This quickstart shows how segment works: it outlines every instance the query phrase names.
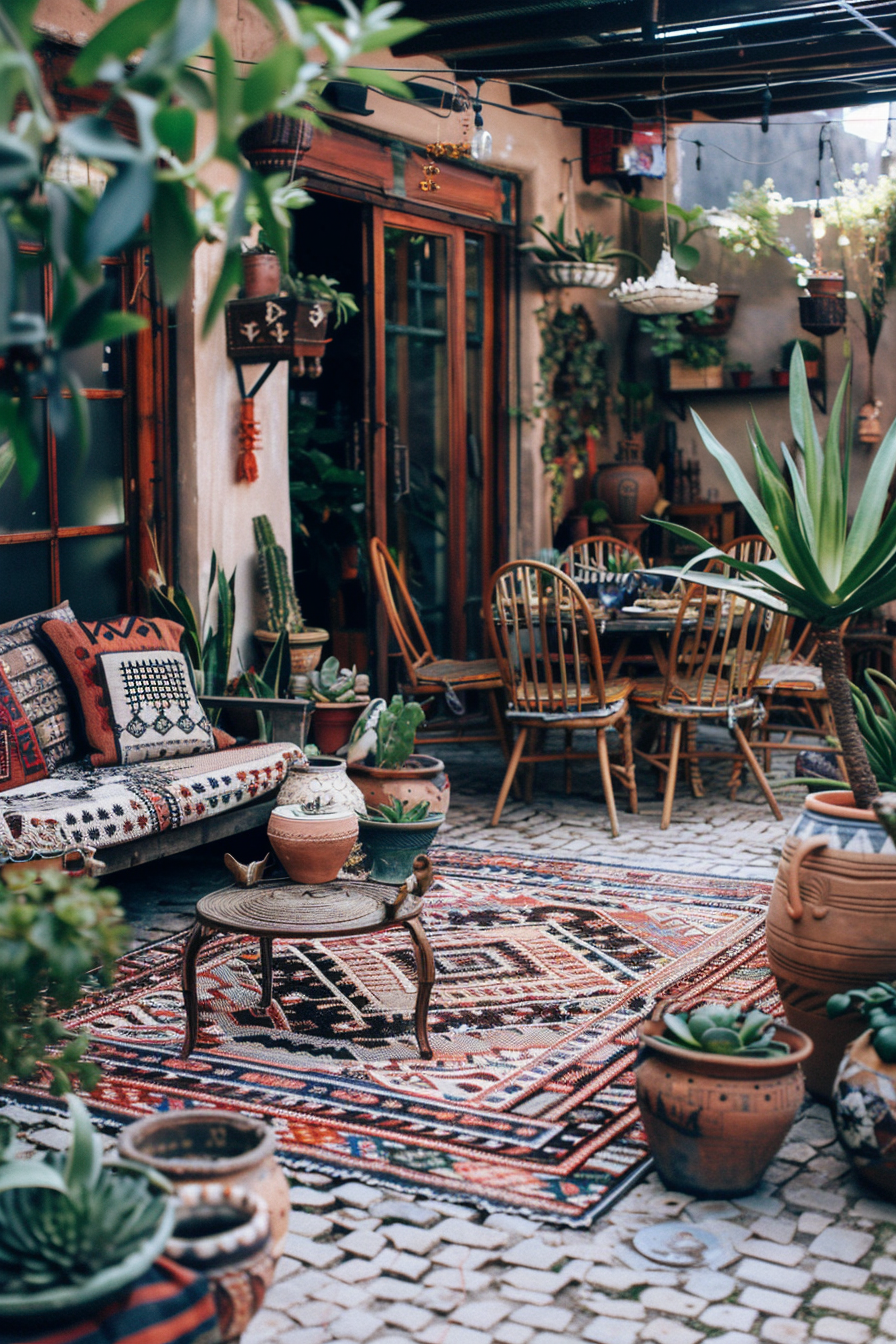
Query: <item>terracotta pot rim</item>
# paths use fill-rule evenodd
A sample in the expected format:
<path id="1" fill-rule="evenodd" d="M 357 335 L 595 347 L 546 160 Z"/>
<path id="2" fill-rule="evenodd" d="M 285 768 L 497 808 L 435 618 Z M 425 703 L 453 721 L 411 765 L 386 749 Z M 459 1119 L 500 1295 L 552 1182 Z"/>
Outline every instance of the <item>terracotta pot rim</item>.
<path id="1" fill-rule="evenodd" d="M 432 777 L 445 770 L 444 762 L 440 759 L 423 753 L 412 753 L 402 767 L 392 768 L 371 766 L 360 763 L 353 763 L 349 768 L 349 774 L 356 772 L 377 779 L 390 779 L 403 778 L 418 779 Z"/>
<path id="2" fill-rule="evenodd" d="M 329 638 L 329 632 L 321 627 L 308 627 L 302 632 L 288 634 L 288 642 L 290 646 L 296 645 L 301 646 L 312 644 L 324 644 Z M 262 629 L 257 629 L 253 632 L 255 637 L 263 642 L 274 643 L 279 637 L 279 633 Z"/>
<path id="3" fill-rule="evenodd" d="M 322 810 L 318 813 L 305 813 L 296 811 L 304 806 L 300 803 L 287 803 L 275 807 L 271 816 L 287 821 L 316 824 L 349 819 L 358 815 L 348 804 L 335 806 L 328 810 Z"/>
<path id="4" fill-rule="evenodd" d="M 755 1078 L 770 1077 L 790 1072 L 812 1054 L 814 1043 L 807 1035 L 782 1020 L 777 1023 L 775 1039 L 783 1036 L 793 1046 L 787 1056 L 772 1058 L 758 1058 L 746 1056 L 728 1056 L 699 1051 L 693 1051 L 662 1038 L 661 1034 L 665 1029 L 663 1021 L 649 1020 L 639 1024 L 639 1038 L 643 1046 L 690 1066 L 699 1073 L 727 1077 Z"/>
<path id="5" fill-rule="evenodd" d="M 296 768 L 297 773 L 305 773 L 313 771 L 338 773 L 347 769 L 346 761 L 338 756 L 331 754 L 323 753 L 317 756 L 309 756 L 305 765 Z"/>
<path id="6" fill-rule="evenodd" d="M 880 825 L 873 810 L 857 808 L 854 804 L 853 793 L 849 790 L 825 790 L 807 795 L 804 805 L 807 810 L 843 820 L 851 820 Z"/>
<path id="7" fill-rule="evenodd" d="M 354 712 L 357 708 L 366 706 L 370 700 L 370 696 L 362 696 L 350 701 L 336 702 L 314 701 L 316 711 L 324 710 L 329 712 L 334 711 L 343 711 Z"/>
<path id="8" fill-rule="evenodd" d="M 263 1121 L 239 1112 L 229 1112 L 211 1108 L 191 1108 L 163 1113 L 155 1111 L 128 1126 L 119 1134 L 118 1145 L 121 1155 L 171 1176 L 188 1175 L 200 1181 L 206 1179 L 216 1180 L 244 1171 L 247 1167 L 258 1165 L 273 1155 L 276 1147 L 276 1137 L 273 1130 Z M 195 1122 L 202 1121 L 217 1125 L 230 1125 L 238 1130 L 254 1132 L 257 1137 L 256 1144 L 241 1154 L 232 1157 L 212 1158 L 156 1156 L 138 1147 L 139 1140 L 157 1127 L 168 1128 L 167 1121 Z"/>

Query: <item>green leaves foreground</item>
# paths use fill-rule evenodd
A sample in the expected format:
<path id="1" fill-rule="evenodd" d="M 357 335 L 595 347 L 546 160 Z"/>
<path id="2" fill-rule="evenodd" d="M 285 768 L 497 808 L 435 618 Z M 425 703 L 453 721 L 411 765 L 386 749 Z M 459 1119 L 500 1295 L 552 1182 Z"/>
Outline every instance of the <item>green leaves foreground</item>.
<path id="1" fill-rule="evenodd" d="M 663 1039 L 688 1049 L 713 1054 L 770 1058 L 789 1054 L 789 1045 L 772 1039 L 778 1024 L 772 1017 L 757 1008 L 744 1012 L 744 1005 L 738 1003 L 730 1006 L 719 1004 L 705 1004 L 687 1013 L 666 1012 L 663 1016 L 666 1029 Z"/>

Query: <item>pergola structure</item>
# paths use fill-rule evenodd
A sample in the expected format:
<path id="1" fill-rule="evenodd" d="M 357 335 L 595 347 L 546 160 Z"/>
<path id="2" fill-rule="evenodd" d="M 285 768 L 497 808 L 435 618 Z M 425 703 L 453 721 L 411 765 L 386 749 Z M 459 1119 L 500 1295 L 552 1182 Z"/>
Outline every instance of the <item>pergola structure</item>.
<path id="1" fill-rule="evenodd" d="M 423 32 L 395 50 L 400 55 L 426 54 L 442 57 L 461 79 L 480 77 L 510 81 L 513 105 L 554 102 L 568 123 L 624 126 L 665 113 L 671 120 L 732 119 L 888 101 L 896 98 L 896 4 L 891 0 L 802 0 L 721 0 L 503 0 L 408 0 L 405 12 L 429 24 Z"/>

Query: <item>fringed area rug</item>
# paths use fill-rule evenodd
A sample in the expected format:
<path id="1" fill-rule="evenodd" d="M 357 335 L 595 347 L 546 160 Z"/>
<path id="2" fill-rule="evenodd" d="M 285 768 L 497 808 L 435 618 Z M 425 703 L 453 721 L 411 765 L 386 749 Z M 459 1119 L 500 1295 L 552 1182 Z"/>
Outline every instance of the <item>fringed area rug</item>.
<path id="1" fill-rule="evenodd" d="M 412 946 L 405 930 L 316 943 L 281 940 L 275 944 L 274 1003 L 268 1012 L 259 1011 L 258 945 L 245 937 L 222 935 L 206 947 L 200 962 L 201 1035 L 189 1060 L 179 1059 L 185 1022 L 178 975 L 184 936 L 166 939 L 123 958 L 114 989 L 81 1003 L 68 1022 L 90 1028 L 103 1078 L 90 1103 L 110 1117 L 138 1116 L 159 1107 L 218 1106 L 264 1116 L 275 1126 L 285 1164 L 344 1177 L 365 1175 L 392 1189 L 476 1202 L 489 1209 L 516 1208 L 573 1224 L 589 1222 L 641 1172 L 648 1155 L 633 1095 L 638 1024 L 663 997 L 739 999 L 768 1006 L 777 1001 L 764 956 L 765 883 L 624 868 L 608 864 L 441 849 L 432 855 L 438 879 L 426 899 L 424 920 L 436 957 L 436 981 L 428 1022 L 435 1058 L 420 1060 L 413 1032 L 415 973 Z"/>

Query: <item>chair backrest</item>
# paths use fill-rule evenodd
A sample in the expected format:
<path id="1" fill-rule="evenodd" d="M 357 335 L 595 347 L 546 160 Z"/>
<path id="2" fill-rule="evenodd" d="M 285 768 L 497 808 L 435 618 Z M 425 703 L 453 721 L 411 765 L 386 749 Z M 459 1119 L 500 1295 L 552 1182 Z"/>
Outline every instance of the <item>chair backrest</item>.
<path id="1" fill-rule="evenodd" d="M 726 554 L 730 555 L 737 559 L 751 563 L 760 563 L 774 558 L 774 550 L 761 534 L 746 534 L 734 539 L 723 548 Z"/>
<path id="2" fill-rule="evenodd" d="M 586 712 L 605 707 L 605 691 L 598 638 L 594 619 L 586 599 L 575 582 L 558 568 L 538 561 L 519 560 L 506 563 L 491 578 L 485 613 L 489 636 L 512 709 L 533 714 Z"/>
<path id="3" fill-rule="evenodd" d="M 385 544 L 375 536 L 370 541 L 370 562 L 379 597 L 402 656 L 411 686 L 417 685 L 417 670 L 436 659 L 419 615 L 400 572 Z"/>
<path id="4" fill-rule="evenodd" d="M 767 658 L 770 643 L 774 641 L 778 622 L 769 616 L 769 609 L 751 600 L 724 593 L 711 593 L 704 585 L 688 586 L 681 600 L 669 652 L 669 666 L 660 703 L 668 705 L 693 703 L 721 708 L 749 698 L 757 675 Z M 689 619 L 688 609 L 696 620 Z"/>
<path id="5" fill-rule="evenodd" d="M 576 582 L 597 582 L 600 572 L 619 568 L 620 562 L 631 556 L 640 568 L 644 568 L 644 562 L 638 549 L 610 535 L 594 535 L 572 544 L 564 554 L 561 566 Z"/>

